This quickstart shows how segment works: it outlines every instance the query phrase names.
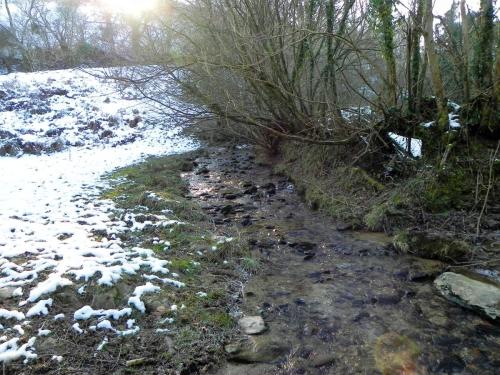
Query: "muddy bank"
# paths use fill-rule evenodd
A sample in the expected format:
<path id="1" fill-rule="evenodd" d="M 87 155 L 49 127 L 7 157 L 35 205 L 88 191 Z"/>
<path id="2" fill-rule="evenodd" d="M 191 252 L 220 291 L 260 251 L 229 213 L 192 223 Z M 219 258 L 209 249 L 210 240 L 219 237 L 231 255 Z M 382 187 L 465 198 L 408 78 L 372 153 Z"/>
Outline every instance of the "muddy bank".
<path id="1" fill-rule="evenodd" d="M 210 149 L 208 157 L 197 159 L 198 169 L 189 179 L 192 197 L 199 200 L 218 228 L 233 227 L 259 257 L 259 271 L 242 289 L 239 304 L 242 316 L 262 316 L 268 329 L 259 335 L 243 335 L 228 342 L 225 348 L 228 361 L 216 374 L 338 374 L 377 373 L 450 374 L 494 374 L 500 364 L 500 330 L 491 321 L 448 301 L 435 291 L 432 280 L 448 267 L 445 263 L 396 254 L 385 235 L 337 230 L 337 223 L 317 212 L 312 211 L 303 204 L 294 187 L 287 179 L 271 174 L 268 166 L 256 164 L 251 150 L 243 148 L 223 149 Z"/>

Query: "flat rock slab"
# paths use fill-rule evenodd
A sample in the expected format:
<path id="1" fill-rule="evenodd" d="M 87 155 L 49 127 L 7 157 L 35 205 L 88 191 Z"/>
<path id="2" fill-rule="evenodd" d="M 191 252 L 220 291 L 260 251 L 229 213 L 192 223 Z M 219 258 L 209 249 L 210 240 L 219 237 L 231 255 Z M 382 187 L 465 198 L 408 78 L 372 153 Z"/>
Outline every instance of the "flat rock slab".
<path id="1" fill-rule="evenodd" d="M 245 334 L 252 335 L 256 335 L 264 332 L 267 328 L 264 321 L 262 317 L 258 316 L 249 316 L 239 319 L 238 323 L 240 327 Z"/>
<path id="2" fill-rule="evenodd" d="M 473 278 L 460 274 L 450 272 L 446 272 L 437 278 L 434 283 L 439 292 L 447 299 L 460 305 L 467 308 L 478 311 L 486 315 L 492 319 L 496 319 L 500 317 L 500 287 L 493 282 L 483 281 L 479 278 Z"/>

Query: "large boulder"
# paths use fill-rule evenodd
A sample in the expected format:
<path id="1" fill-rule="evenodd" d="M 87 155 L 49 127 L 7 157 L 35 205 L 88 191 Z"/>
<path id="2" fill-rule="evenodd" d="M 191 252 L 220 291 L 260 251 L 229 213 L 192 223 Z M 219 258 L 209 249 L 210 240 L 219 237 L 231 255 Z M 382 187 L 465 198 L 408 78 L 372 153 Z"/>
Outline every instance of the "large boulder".
<path id="1" fill-rule="evenodd" d="M 500 317 L 500 286 L 491 280 L 482 278 L 479 276 L 470 277 L 460 274 L 449 272 L 444 273 L 435 280 L 434 284 L 438 290 L 445 298 L 466 308 L 474 310 L 484 314 L 492 319 L 496 319 Z"/>

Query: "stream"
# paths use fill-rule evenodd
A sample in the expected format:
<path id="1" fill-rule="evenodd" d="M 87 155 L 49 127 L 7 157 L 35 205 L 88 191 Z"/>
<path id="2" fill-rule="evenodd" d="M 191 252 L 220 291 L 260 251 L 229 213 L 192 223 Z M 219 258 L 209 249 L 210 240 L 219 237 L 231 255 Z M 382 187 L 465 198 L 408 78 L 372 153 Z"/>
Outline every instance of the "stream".
<path id="1" fill-rule="evenodd" d="M 443 271 L 444 265 L 440 262 L 396 254 L 387 236 L 377 233 L 339 231 L 334 221 L 306 207 L 292 185 L 285 178 L 271 174 L 269 166 L 256 163 L 251 149 L 240 147 L 231 150 L 223 149 L 210 150 L 209 157 L 197 161 L 206 172 L 191 175 L 191 188 L 194 199 L 200 200 L 218 227 L 236 226 L 247 239 L 252 251 L 261 255 L 261 271 L 243 287 L 240 300 L 241 315 L 263 317 L 268 329 L 260 335 L 240 336 L 226 346 L 229 360 L 216 375 L 313 374 L 498 374 L 500 366 L 500 328 L 476 314 L 447 301 L 433 288 L 432 280 Z"/>

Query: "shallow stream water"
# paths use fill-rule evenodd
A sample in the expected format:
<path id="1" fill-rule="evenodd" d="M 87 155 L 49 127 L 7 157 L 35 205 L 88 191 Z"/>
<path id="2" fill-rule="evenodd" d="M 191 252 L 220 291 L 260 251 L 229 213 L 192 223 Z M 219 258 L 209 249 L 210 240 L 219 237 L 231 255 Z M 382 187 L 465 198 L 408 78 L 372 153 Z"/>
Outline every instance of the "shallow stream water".
<path id="1" fill-rule="evenodd" d="M 500 374 L 500 327 L 476 314 L 449 302 L 436 292 L 431 281 L 446 267 L 441 263 L 398 254 L 390 247 L 390 238 L 382 234 L 338 231 L 334 221 L 306 207 L 290 183 L 283 177 L 271 175 L 269 167 L 255 164 L 250 150 L 237 148 L 230 151 L 223 149 L 210 153 L 212 157 L 199 160 L 200 166 L 206 166 L 207 173 L 192 176 L 192 193 L 216 219 L 217 226 L 233 225 L 244 233 L 252 250 L 261 254 L 261 272 L 252 278 L 241 292 L 241 314 L 249 316 L 261 315 L 269 328 L 262 335 L 238 337 L 227 347 L 230 359 L 217 375 L 310 374 Z"/>

